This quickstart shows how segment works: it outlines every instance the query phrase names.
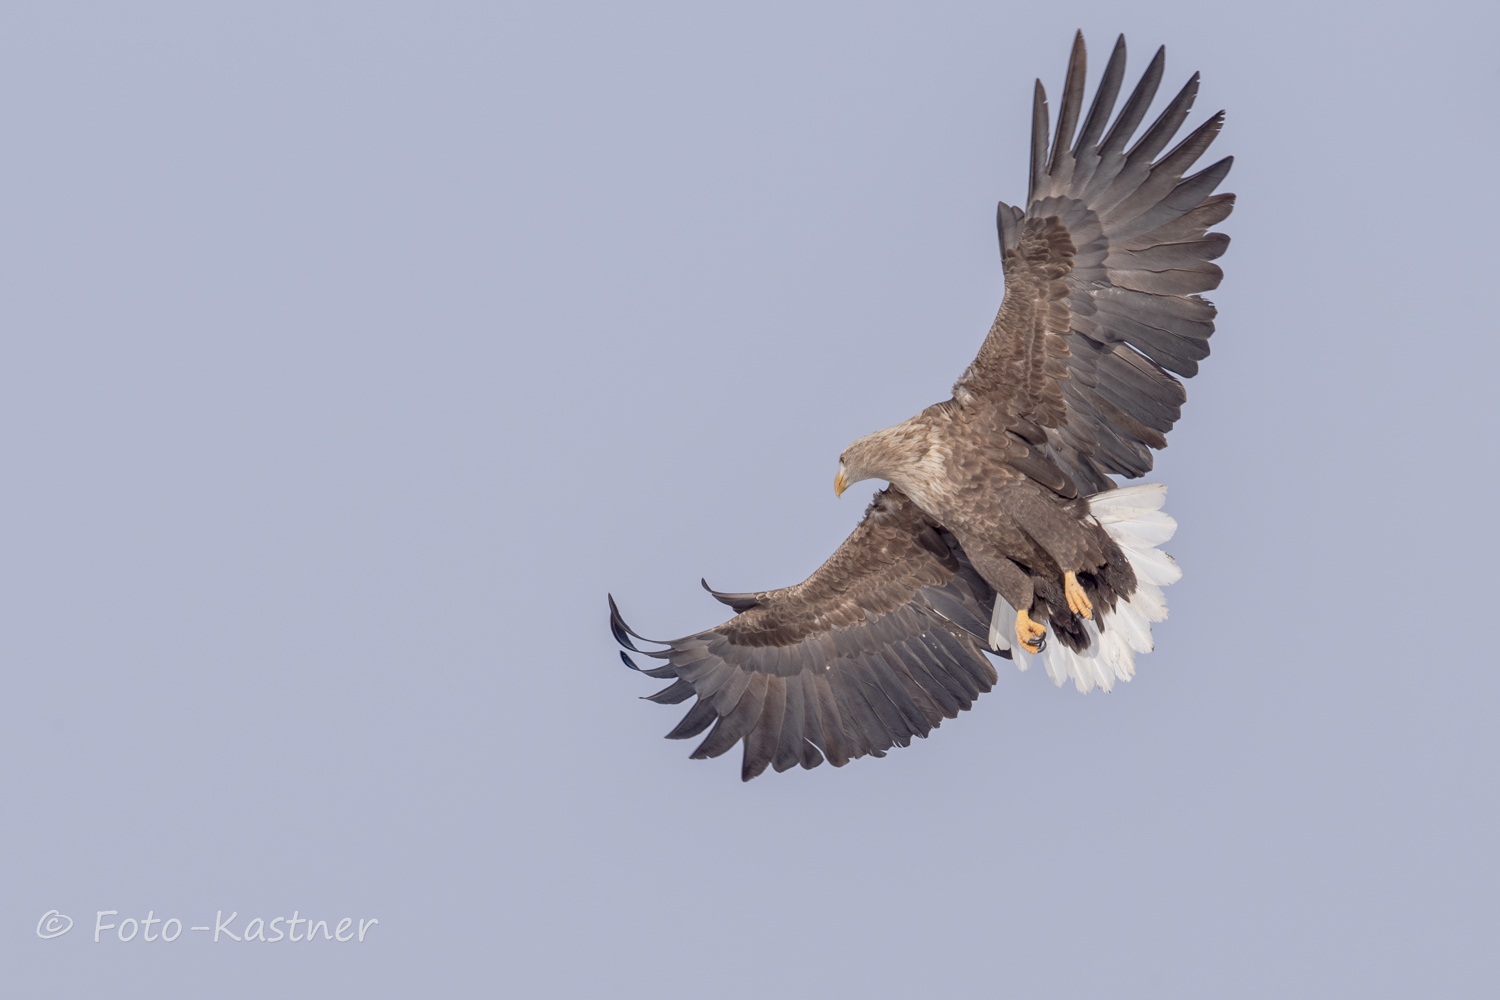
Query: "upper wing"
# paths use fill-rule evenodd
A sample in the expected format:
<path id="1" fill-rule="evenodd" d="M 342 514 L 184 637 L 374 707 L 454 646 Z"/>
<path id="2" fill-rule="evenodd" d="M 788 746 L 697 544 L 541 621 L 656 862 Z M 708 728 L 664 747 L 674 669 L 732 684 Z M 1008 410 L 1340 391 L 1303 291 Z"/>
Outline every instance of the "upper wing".
<path id="1" fill-rule="evenodd" d="M 866 754 L 881 756 L 893 745 L 905 745 L 965 709 L 994 683 L 997 675 L 983 652 L 995 594 L 971 566 L 954 537 L 936 526 L 903 494 L 893 487 L 877 494 L 857 529 L 807 581 L 794 587 L 754 594 L 713 594 L 740 614 L 716 628 L 666 643 L 665 651 L 638 650 L 611 599 L 611 623 L 616 639 L 628 649 L 668 661 L 644 673 L 676 681 L 648 699 L 674 705 L 696 695 L 698 700 L 667 738 L 687 739 L 717 723 L 692 758 L 715 757 L 744 740 L 743 780 L 755 777 L 770 764 L 779 772 L 798 764 L 811 769 L 827 758 L 837 767 Z"/>
<path id="2" fill-rule="evenodd" d="M 1212 193 L 1231 168 L 1232 156 L 1184 178 L 1221 129 L 1224 112 L 1217 113 L 1164 156 L 1156 158 L 1185 121 L 1199 86 L 1196 72 L 1143 136 L 1125 148 L 1155 95 L 1163 72 L 1164 50 L 1160 48 L 1114 123 L 1105 131 L 1125 72 L 1125 41 L 1120 36 L 1075 142 L 1084 91 L 1085 51 L 1081 32 L 1075 39 L 1056 130 L 1049 152 L 1047 103 L 1040 80 L 1035 89 L 1029 199 L 1026 211 L 1001 203 L 997 215 L 1007 291 L 994 324 L 975 361 L 953 389 L 961 403 L 992 402 L 1008 408 L 1053 461 L 1088 493 L 1114 488 L 1107 475 L 1141 476 L 1154 465 L 1150 448 L 1163 448 L 1186 395 L 1173 373 L 1190 378 L 1208 352 L 1216 309 L 1196 293 L 1218 287 L 1223 272 L 1212 262 L 1227 249 L 1228 236 L 1206 231 L 1229 215 L 1235 196 Z"/>

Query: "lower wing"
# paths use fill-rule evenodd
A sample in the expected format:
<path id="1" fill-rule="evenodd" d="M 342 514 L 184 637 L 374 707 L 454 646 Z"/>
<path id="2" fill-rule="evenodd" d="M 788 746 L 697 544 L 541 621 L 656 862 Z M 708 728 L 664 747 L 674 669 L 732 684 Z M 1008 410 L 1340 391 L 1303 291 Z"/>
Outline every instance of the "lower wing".
<path id="1" fill-rule="evenodd" d="M 771 765 L 778 772 L 799 764 L 810 769 L 827 760 L 837 767 L 864 755 L 882 756 L 893 745 L 904 746 L 970 707 L 998 678 L 984 651 L 995 598 L 993 589 L 976 573 L 952 535 L 932 524 L 914 503 L 893 487 L 877 494 L 860 525 L 824 565 L 802 584 L 770 592 L 713 595 L 740 613 L 717 628 L 663 643 L 665 650 L 641 650 L 631 639 L 644 639 L 627 627 L 611 598 L 611 626 L 617 640 L 628 649 L 666 662 L 641 672 L 674 682 L 647 700 L 670 705 L 697 699 L 668 739 L 687 739 L 714 727 L 692 755 L 694 759 L 717 757 L 743 741 L 742 780 L 750 780 Z M 628 666 L 641 670 L 626 653 L 620 654 Z"/>

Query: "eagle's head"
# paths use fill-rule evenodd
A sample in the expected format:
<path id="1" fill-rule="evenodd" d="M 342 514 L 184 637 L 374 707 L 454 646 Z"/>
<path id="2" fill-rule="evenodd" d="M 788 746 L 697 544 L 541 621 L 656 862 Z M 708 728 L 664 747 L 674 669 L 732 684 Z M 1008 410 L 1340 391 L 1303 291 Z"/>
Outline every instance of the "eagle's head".
<path id="1" fill-rule="evenodd" d="M 869 434 L 850 444 L 840 456 L 840 464 L 834 483 L 836 495 L 840 495 L 852 484 L 868 479 L 881 479 L 898 484 L 903 478 L 902 471 L 910 467 L 926 449 L 924 440 L 913 434 L 905 423 Z"/>

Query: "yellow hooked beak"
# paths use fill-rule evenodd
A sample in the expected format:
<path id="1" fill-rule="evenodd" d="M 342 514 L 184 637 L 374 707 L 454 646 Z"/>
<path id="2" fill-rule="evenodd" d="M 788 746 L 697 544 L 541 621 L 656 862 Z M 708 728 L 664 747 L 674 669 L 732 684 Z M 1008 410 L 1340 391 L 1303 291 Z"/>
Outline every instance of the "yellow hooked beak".
<path id="1" fill-rule="evenodd" d="M 834 485 L 836 496 L 841 496 L 843 492 L 847 489 L 849 484 L 845 474 L 845 468 L 841 467 L 836 475 Z"/>

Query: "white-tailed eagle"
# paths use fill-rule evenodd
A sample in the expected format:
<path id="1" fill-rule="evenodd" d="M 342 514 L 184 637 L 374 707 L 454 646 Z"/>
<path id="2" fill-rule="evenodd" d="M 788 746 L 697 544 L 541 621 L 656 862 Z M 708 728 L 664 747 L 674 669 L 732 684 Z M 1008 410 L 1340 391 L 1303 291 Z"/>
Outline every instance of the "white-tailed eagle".
<path id="1" fill-rule="evenodd" d="M 623 646 L 664 662 L 642 672 L 673 682 L 648 699 L 663 704 L 695 703 L 667 738 L 686 739 L 713 727 L 692 757 L 715 757 L 743 742 L 742 777 L 885 753 L 964 711 L 998 679 L 986 652 L 1013 660 L 1024 670 L 1037 655 L 1058 686 L 1070 677 L 1083 692 L 1132 677 L 1135 655 L 1153 649 L 1151 625 L 1167 616 L 1161 588 L 1181 576 L 1173 560 L 1159 549 L 1176 527 L 1161 509 L 1165 486 L 1116 487 L 1110 476 L 1139 477 L 1149 471 L 1186 398 L 1181 383 L 1208 354 L 1216 308 L 1198 294 L 1218 286 L 1228 236 L 1208 230 L 1230 215 L 1235 196 L 1213 193 L 1231 168 L 1231 157 L 1188 175 L 1223 126 L 1220 111 L 1161 156 L 1187 118 L 1198 88 L 1197 73 L 1133 143 L 1164 72 L 1161 48 L 1111 123 L 1125 71 L 1126 42 L 1119 38 L 1084 116 L 1085 46 L 1080 32 L 1073 45 L 1054 134 L 1041 81 L 1035 86 L 1027 208 L 999 204 L 997 220 L 1006 291 L 997 316 L 976 358 L 945 399 L 904 422 L 855 441 L 841 454 L 835 490 L 865 479 L 887 480 L 855 531 L 807 581 L 792 587 L 757 593 L 710 593 L 737 612 L 730 622 L 641 651 L 610 598 L 612 632 Z"/>

